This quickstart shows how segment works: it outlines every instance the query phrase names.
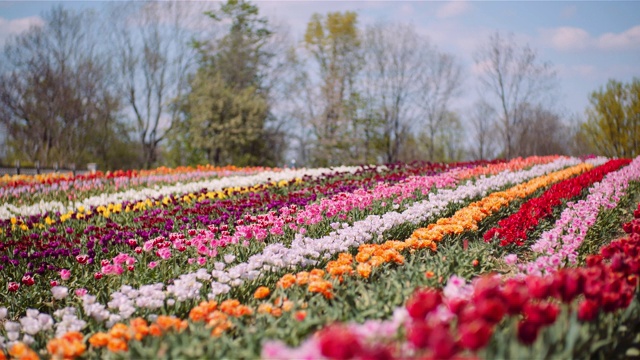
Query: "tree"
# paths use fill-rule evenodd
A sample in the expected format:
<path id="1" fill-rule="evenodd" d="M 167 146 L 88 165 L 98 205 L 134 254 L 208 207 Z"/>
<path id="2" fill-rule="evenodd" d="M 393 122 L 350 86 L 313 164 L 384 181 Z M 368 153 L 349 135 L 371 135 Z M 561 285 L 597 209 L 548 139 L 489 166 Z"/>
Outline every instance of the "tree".
<path id="1" fill-rule="evenodd" d="M 592 93 L 589 100 L 590 104 L 587 110 L 587 121 L 582 125 L 581 133 L 600 154 L 609 157 L 635 157 L 640 155 L 640 79 L 634 78 L 628 85 L 612 79 L 608 82 L 605 89 L 601 89 Z"/>
<path id="2" fill-rule="evenodd" d="M 462 83 L 461 73 L 461 69 L 452 55 L 444 53 L 440 53 L 435 50 L 426 56 L 426 72 L 417 80 L 421 83 L 420 96 L 418 104 L 423 111 L 424 117 L 426 121 L 426 128 L 428 132 L 427 143 L 427 156 L 430 161 L 436 161 L 437 134 L 443 131 L 443 125 L 448 122 L 450 123 L 450 103 L 453 97 L 458 94 Z"/>
<path id="3" fill-rule="evenodd" d="M 189 115 L 188 130 L 193 147 L 205 153 L 206 162 L 217 165 L 227 164 L 242 165 L 252 165 L 268 163 L 267 159 L 260 158 L 268 152 L 261 137 L 268 110 L 268 106 L 264 98 L 260 97 L 255 88 L 249 86 L 239 90 L 229 86 L 219 73 L 209 74 L 197 73 L 192 83 L 192 90 L 188 96 L 186 111 Z"/>
<path id="4" fill-rule="evenodd" d="M 585 121 L 584 114 L 574 113 L 568 117 L 567 126 L 567 138 L 569 141 L 569 154 L 572 156 L 584 156 L 597 153 L 597 151 L 591 143 L 582 127 Z"/>
<path id="5" fill-rule="evenodd" d="M 318 99 L 314 104 L 319 104 L 316 109 L 310 109 L 311 123 L 316 140 L 316 146 L 312 151 L 313 160 L 315 165 L 331 165 L 354 162 L 352 154 L 357 154 L 360 147 L 359 140 L 356 136 L 362 127 L 356 115 L 357 109 L 361 101 L 360 95 L 356 92 L 356 78 L 362 66 L 361 45 L 361 39 L 357 27 L 357 14 L 353 12 L 342 12 L 329 13 L 325 16 L 314 14 L 307 26 L 304 40 L 306 48 L 310 53 L 316 63 L 319 74 L 320 83 L 309 91 L 318 90 L 314 97 Z"/>
<path id="6" fill-rule="evenodd" d="M 97 162 L 101 168 L 109 168 L 115 164 L 125 167 L 131 164 L 120 157 L 129 155 L 112 150 L 114 146 L 127 150 L 127 129 L 119 120 L 120 104 L 110 80 L 112 76 L 107 58 L 96 46 L 97 40 L 94 14 L 89 12 L 75 13 L 58 6 L 45 15 L 43 27 L 35 27 L 9 40 L 4 49 L 5 70 L 0 78 L 0 120 L 8 134 L 9 153 L 14 159 L 51 166 L 54 162 L 63 165 Z"/>
<path id="7" fill-rule="evenodd" d="M 179 116 L 180 104 L 173 103 L 182 99 L 188 84 L 188 74 L 192 66 L 195 53 L 188 43 L 193 32 L 187 27 L 190 4 L 178 2 L 132 2 L 115 5 L 111 9 L 111 43 L 114 64 L 118 71 L 118 81 L 119 89 L 124 96 L 124 102 L 128 107 L 127 115 L 131 116 L 140 150 L 140 160 L 145 169 L 157 164 L 159 145 L 171 131 L 173 125 Z"/>
<path id="8" fill-rule="evenodd" d="M 398 161 L 402 148 L 405 144 L 412 126 L 418 119 L 418 113 L 415 103 L 420 86 L 416 79 L 424 79 L 427 68 L 424 60 L 428 55 L 430 47 L 426 39 L 419 36 L 411 25 L 378 23 L 367 28 L 365 32 L 363 48 L 366 61 L 363 71 L 362 91 L 366 99 L 365 103 L 364 118 L 369 120 L 363 131 L 374 132 L 370 135 L 365 133 L 365 137 L 368 141 L 372 140 L 378 144 L 367 145 L 367 152 L 381 153 L 383 160 L 390 163 Z"/>
<path id="9" fill-rule="evenodd" d="M 282 133 L 267 126 L 272 117 L 270 112 L 269 89 L 265 84 L 265 75 L 272 55 L 264 49 L 272 33 L 265 18 L 259 17 L 258 8 L 243 1 L 231 0 L 221 6 L 219 11 L 206 14 L 217 23 L 229 25 L 226 33 L 222 38 L 211 41 L 200 40 L 193 43 L 199 55 L 199 69 L 190 80 L 190 90 L 181 109 L 184 116 L 182 127 L 186 132 L 185 136 L 193 147 L 204 154 L 205 160 L 216 165 L 224 164 L 247 165 L 276 165 L 280 160 L 281 147 L 271 145 L 284 143 L 278 139 Z"/>
<path id="10" fill-rule="evenodd" d="M 549 63 L 540 61 L 536 52 L 527 45 L 519 46 L 512 36 L 505 38 L 498 33 L 494 33 L 486 44 L 482 45 L 475 54 L 476 66 L 483 72 L 480 76 L 481 96 L 486 102 L 492 105 L 499 115 L 499 125 L 502 136 L 504 155 L 508 158 L 515 156 L 515 135 L 525 120 L 522 113 L 522 104 L 539 105 L 545 101 L 545 95 L 549 95 L 555 84 L 555 73 Z"/>
<path id="11" fill-rule="evenodd" d="M 495 137 L 492 135 L 495 127 L 494 120 L 496 115 L 494 109 L 484 101 L 480 100 L 474 105 L 470 120 L 473 133 L 470 143 L 469 150 L 472 157 L 477 160 L 491 159 L 494 155 L 495 147 Z"/>
<path id="12" fill-rule="evenodd" d="M 569 134 L 569 129 L 563 122 L 559 115 L 541 106 L 531 106 L 528 104 L 522 104 L 522 109 L 518 110 L 523 119 L 523 124 L 520 128 L 518 133 L 514 134 L 514 138 L 517 144 L 514 148 L 515 156 L 519 156 L 523 157 L 535 155 L 541 156 L 559 154 L 568 154 L 571 150 L 568 145 L 570 137 Z"/>
<path id="13" fill-rule="evenodd" d="M 432 148 L 429 143 L 432 133 L 425 129 L 412 133 L 407 136 L 406 145 L 402 149 L 399 155 L 399 160 L 406 162 L 427 159 L 434 162 L 447 162 L 460 161 L 467 156 L 465 150 L 460 144 L 460 138 L 465 138 L 464 129 L 457 114 L 453 112 L 447 112 L 444 116 L 444 120 L 441 127 L 434 136 L 434 144 Z"/>
<path id="14" fill-rule="evenodd" d="M 459 145 L 460 140 L 465 137 L 464 131 L 459 116 L 453 112 L 447 112 L 443 115 L 442 126 L 435 135 L 430 131 L 423 135 L 423 139 L 426 136 L 428 140 L 423 142 L 426 146 L 430 161 L 439 162 L 448 162 L 461 161 L 465 156 L 464 147 Z M 430 141 L 435 141 L 432 146 Z"/>

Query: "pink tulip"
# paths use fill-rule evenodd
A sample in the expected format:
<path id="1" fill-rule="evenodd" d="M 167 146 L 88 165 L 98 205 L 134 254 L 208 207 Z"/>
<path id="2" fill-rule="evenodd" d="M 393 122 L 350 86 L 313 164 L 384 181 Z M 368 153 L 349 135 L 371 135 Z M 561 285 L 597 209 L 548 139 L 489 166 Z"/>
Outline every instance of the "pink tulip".
<path id="1" fill-rule="evenodd" d="M 61 269 L 59 273 L 62 280 L 69 280 L 69 279 L 71 275 L 71 271 L 67 269 Z"/>

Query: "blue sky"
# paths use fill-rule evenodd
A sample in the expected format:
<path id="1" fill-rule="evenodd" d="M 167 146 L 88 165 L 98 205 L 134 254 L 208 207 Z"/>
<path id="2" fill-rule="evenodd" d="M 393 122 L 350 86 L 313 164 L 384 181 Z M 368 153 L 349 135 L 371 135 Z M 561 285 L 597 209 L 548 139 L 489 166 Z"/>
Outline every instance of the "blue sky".
<path id="1" fill-rule="evenodd" d="M 349 2 L 327 1 L 256 1 L 262 13 L 274 20 L 288 25 L 295 40 L 301 40 L 307 22 L 314 12 L 325 13 L 331 11 L 358 11 L 360 23 L 365 25 L 379 21 L 395 21 L 410 22 L 423 34 L 427 35 L 440 49 L 454 54 L 463 67 L 465 76 L 464 93 L 456 103 L 458 112 L 464 113 L 477 97 L 477 84 L 475 78 L 479 70 L 474 65 L 472 54 L 493 32 L 512 33 L 520 43 L 527 43 L 538 51 L 541 59 L 552 63 L 557 71 L 559 80 L 556 108 L 566 115 L 583 113 L 588 103 L 588 94 L 599 88 L 612 78 L 625 82 L 640 76 L 640 1 L 579 2 L 521 1 L 512 2 L 492 1 L 426 1 L 422 2 L 380 1 L 355 1 Z M 58 2 L 46 1 L 0 1 L 0 43 L 4 42 L 9 34 L 15 34 L 41 21 L 39 15 Z M 61 3 L 66 7 L 75 9 L 94 8 L 100 11 L 105 2 L 75 1 Z M 211 3 L 211 8 L 217 8 L 216 3 Z"/>

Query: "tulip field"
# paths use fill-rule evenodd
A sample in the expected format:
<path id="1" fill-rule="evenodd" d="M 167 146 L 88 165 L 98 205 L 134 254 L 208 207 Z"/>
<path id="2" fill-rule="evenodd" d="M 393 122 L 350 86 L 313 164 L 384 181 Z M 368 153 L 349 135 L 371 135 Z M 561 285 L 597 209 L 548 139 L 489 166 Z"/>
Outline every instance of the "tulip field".
<path id="1" fill-rule="evenodd" d="M 207 166 L 77 175 L 0 176 L 0 359 L 411 359 L 620 358 L 640 356 L 640 308 L 638 286 L 640 271 L 640 159 L 577 158 L 560 155 L 450 164 L 421 162 L 308 169 L 246 168 Z"/>

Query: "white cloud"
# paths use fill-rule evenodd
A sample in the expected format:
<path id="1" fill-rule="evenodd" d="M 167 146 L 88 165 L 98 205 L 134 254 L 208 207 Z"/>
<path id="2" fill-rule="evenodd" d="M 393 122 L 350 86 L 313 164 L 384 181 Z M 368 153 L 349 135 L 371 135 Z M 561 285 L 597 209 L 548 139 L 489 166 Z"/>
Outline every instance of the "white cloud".
<path id="1" fill-rule="evenodd" d="M 544 29 L 540 31 L 544 42 L 561 51 L 574 51 L 591 49 L 604 50 L 624 50 L 640 48 L 640 25 L 619 33 L 606 33 L 596 37 L 591 36 L 587 31 L 581 28 L 571 27 L 560 27 L 552 29 Z"/>
<path id="2" fill-rule="evenodd" d="M 11 20 L 0 17 L 0 44 L 3 44 L 10 35 L 18 34 L 29 29 L 32 25 L 40 26 L 44 23 L 42 19 L 38 16 L 32 16 L 16 19 Z"/>
<path id="3" fill-rule="evenodd" d="M 439 18 L 447 18 L 457 16 L 462 14 L 466 12 L 471 9 L 471 5 L 468 1 L 458 0 L 450 0 L 443 5 L 437 10 L 436 15 Z"/>
<path id="4" fill-rule="evenodd" d="M 638 25 L 618 34 L 612 33 L 606 33 L 597 38 L 597 46 L 602 49 L 625 49 L 636 48 L 640 47 L 640 25 Z"/>
<path id="5" fill-rule="evenodd" d="M 549 31 L 546 35 L 554 48 L 561 50 L 581 50 L 587 48 L 592 40 L 588 32 L 581 28 L 569 27 L 561 27 Z"/>

